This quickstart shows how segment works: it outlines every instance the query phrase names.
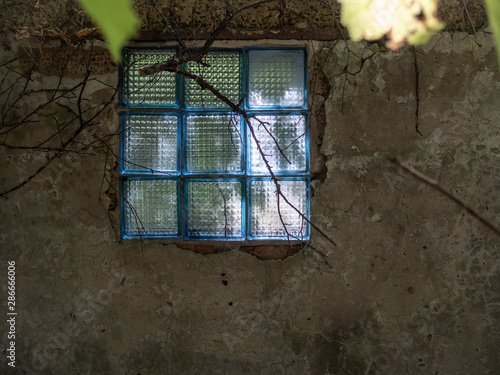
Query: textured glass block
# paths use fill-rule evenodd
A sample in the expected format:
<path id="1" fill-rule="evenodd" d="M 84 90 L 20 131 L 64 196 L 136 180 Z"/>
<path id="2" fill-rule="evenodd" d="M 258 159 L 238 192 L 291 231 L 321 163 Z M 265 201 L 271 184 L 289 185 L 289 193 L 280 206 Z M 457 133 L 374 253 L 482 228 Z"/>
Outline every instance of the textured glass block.
<path id="1" fill-rule="evenodd" d="M 252 180 L 250 183 L 250 237 L 287 237 L 287 231 L 290 236 L 307 239 L 308 235 L 308 223 L 281 197 L 279 200 L 279 212 L 278 209 L 278 197 L 276 193 L 276 186 L 274 182 L 267 180 Z M 307 185 L 307 180 L 280 180 L 281 191 L 288 201 L 301 213 L 308 217 L 308 207 L 307 202 L 308 198 Z"/>
<path id="2" fill-rule="evenodd" d="M 304 73 L 305 65 L 304 50 L 250 50 L 248 54 L 249 58 L 249 85 L 248 104 L 252 107 L 271 107 L 275 106 L 284 107 L 302 107 L 306 105 Z"/>
<path id="3" fill-rule="evenodd" d="M 187 211 L 186 232 L 189 237 L 217 237 L 222 238 L 243 237 L 242 226 L 242 186 L 240 181 L 219 181 L 215 180 L 209 181 L 186 181 L 187 187 L 186 191 L 187 199 L 186 203 Z"/>
<path id="4" fill-rule="evenodd" d="M 123 165 L 125 170 L 146 171 L 176 171 L 178 167 L 178 119 L 176 116 L 158 115 L 149 115 L 129 114 L 124 119 L 124 124 Z"/>
<path id="5" fill-rule="evenodd" d="M 123 187 L 124 201 L 123 205 L 124 235 L 177 236 L 179 233 L 178 220 L 178 205 L 177 180 L 163 180 L 145 179 L 143 180 L 131 179 L 123 181 Z"/>
<path id="6" fill-rule="evenodd" d="M 176 77 L 174 73 L 166 72 L 160 72 L 154 75 L 148 76 L 141 76 L 140 69 L 156 64 L 156 63 L 166 61 L 175 55 L 175 50 L 165 50 L 155 49 L 151 50 L 139 49 L 125 50 L 123 62 L 123 88 L 122 99 L 123 105 L 130 106 L 149 106 L 176 105 Z"/>
<path id="7" fill-rule="evenodd" d="M 189 172 L 204 171 L 221 172 L 242 172 L 242 150 L 243 136 L 241 130 L 241 122 L 239 116 L 225 115 L 199 115 L 197 116 L 187 116 L 186 121 L 186 170 Z"/>
<path id="8" fill-rule="evenodd" d="M 204 66 L 200 64 L 193 62 L 188 63 L 186 68 L 188 72 L 195 74 L 201 77 L 234 103 L 236 104 L 240 101 L 241 84 L 240 59 L 241 54 L 238 52 L 229 52 L 215 51 L 208 54 L 202 61 L 209 66 Z M 197 82 L 191 79 L 184 79 L 185 89 L 185 105 L 193 107 L 228 107 L 224 102 L 219 99 L 211 92 L 207 89 L 202 90 Z"/>
<path id="9" fill-rule="evenodd" d="M 294 172 L 299 173 L 306 172 L 308 167 L 307 150 L 306 144 L 307 122 L 305 116 L 299 115 L 271 115 L 267 116 L 258 116 L 250 120 L 256 136 L 259 141 L 260 146 L 274 173 Z M 264 162 L 250 131 L 248 131 L 248 143 L 250 146 L 249 160 L 251 173 L 268 174 L 268 170 Z"/>

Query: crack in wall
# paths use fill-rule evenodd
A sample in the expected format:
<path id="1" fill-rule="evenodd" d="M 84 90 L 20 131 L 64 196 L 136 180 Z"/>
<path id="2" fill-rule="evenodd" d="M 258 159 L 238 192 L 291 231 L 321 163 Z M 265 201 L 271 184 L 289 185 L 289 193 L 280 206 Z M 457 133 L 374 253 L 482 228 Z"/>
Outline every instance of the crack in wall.
<path id="1" fill-rule="evenodd" d="M 422 136 L 423 136 L 419 129 L 419 111 L 420 107 L 419 86 L 419 73 L 418 60 L 416 54 L 416 50 L 413 46 L 411 49 L 412 51 L 414 66 L 415 98 L 416 102 L 415 115 L 415 129 L 418 134 Z"/>

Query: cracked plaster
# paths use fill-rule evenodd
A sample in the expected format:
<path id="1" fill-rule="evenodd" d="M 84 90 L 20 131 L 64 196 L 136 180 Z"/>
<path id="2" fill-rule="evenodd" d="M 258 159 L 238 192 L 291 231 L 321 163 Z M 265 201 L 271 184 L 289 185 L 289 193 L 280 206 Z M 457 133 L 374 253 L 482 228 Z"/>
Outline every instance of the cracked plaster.
<path id="1" fill-rule="evenodd" d="M 385 157 L 394 155 L 439 181 L 500 227 L 500 170 L 499 163 L 500 79 L 490 36 L 480 31 L 481 48 L 472 35 L 445 33 L 436 36 L 430 44 L 416 49 L 419 72 L 419 135 L 415 130 L 415 74 L 413 54 L 407 48 L 391 53 L 371 44 L 339 41 L 324 44 L 316 54 L 320 80 L 329 81 L 317 89 L 317 114 L 325 123 L 317 138 L 324 175 L 313 184 L 312 219 L 339 244 L 336 248 L 315 233 L 310 242 L 324 253 L 331 268 L 317 252 L 307 249 L 283 261 L 261 261 L 236 249 L 218 254 L 202 255 L 157 241 L 117 241 L 108 210 L 114 195 L 101 188 L 105 156 L 102 150 L 94 150 L 95 156 L 65 154 L 28 185 L 0 202 L 2 263 L 13 258 L 17 262 L 18 334 L 16 374 L 356 374 L 497 374 L 499 369 L 500 276 L 498 267 L 500 239 L 443 196 L 390 164 Z M 1 187 L 12 185 L 33 168 L 43 157 L 0 149 L 2 161 Z M 112 131 L 117 115 L 111 111 L 102 119 L 101 132 Z M 116 85 L 116 73 L 101 72 L 99 78 Z M 6 372 L 5 356 L 0 357 L 2 371 Z M 85 136 L 91 139 L 99 134 L 99 130 Z M 37 138 L 40 134 L 16 135 Z M 101 100 L 97 93 L 90 100 Z M 0 345 L 4 350 L 5 334 Z"/>

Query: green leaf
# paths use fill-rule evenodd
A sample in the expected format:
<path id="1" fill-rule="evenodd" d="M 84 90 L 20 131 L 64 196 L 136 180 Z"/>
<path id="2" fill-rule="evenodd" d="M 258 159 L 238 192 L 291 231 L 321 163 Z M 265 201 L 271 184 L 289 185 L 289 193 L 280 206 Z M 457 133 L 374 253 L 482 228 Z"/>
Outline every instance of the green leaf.
<path id="1" fill-rule="evenodd" d="M 132 8 L 129 0 L 79 0 L 84 10 L 92 17 L 95 22 L 101 29 L 104 37 L 109 46 L 110 52 L 114 61 L 119 63 L 121 59 L 121 51 L 126 42 L 136 33 L 139 23 L 138 17 Z"/>
<path id="2" fill-rule="evenodd" d="M 497 54 L 497 58 L 500 65 L 500 2 L 497 0 L 485 0 L 487 12 L 489 19 L 490 24 L 493 31 L 494 36 L 495 40 Z"/>
<path id="3" fill-rule="evenodd" d="M 376 40 L 386 36 L 388 40 L 387 46 L 392 49 L 397 49 L 406 44 L 424 44 L 436 32 L 443 28 L 444 24 L 437 18 L 437 10 L 438 0 L 338 0 L 342 4 L 341 15 L 341 22 L 349 31 L 352 40 Z"/>

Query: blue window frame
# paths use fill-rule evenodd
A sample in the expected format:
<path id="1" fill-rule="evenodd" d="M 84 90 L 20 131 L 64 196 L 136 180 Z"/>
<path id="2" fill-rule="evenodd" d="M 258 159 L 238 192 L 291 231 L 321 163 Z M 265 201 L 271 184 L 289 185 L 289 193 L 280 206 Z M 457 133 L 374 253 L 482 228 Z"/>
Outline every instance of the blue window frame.
<path id="1" fill-rule="evenodd" d="M 234 103 L 240 103 L 251 117 L 248 123 L 208 90 L 202 90 L 196 82 L 165 72 L 152 76 L 140 76 L 139 69 L 170 59 L 178 53 L 176 49 L 155 47 L 149 48 L 131 47 L 124 49 L 120 71 L 121 91 L 119 100 L 121 132 L 120 153 L 120 171 L 122 223 L 122 238 L 181 238 L 187 240 L 216 240 L 309 239 L 310 175 L 307 91 L 307 57 L 305 48 L 276 48 L 214 49 L 206 56 L 203 64 L 188 63 L 183 67 L 186 71 L 201 76 Z M 283 197 L 276 195 L 276 186 L 262 157 L 263 153 L 278 179 Z"/>

